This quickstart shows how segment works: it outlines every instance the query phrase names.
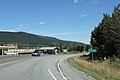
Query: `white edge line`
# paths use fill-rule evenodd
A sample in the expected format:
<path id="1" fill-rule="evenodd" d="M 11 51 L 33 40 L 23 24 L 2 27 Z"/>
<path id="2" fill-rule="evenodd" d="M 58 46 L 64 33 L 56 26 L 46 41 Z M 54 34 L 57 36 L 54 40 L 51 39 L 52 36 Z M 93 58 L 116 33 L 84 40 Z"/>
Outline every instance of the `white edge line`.
<path id="1" fill-rule="evenodd" d="M 50 70 L 49 68 L 48 71 L 54 80 L 57 80 Z"/>
<path id="2" fill-rule="evenodd" d="M 63 59 L 59 60 L 59 61 L 57 65 L 59 71 L 64 80 L 68 80 L 67 79 L 63 74 L 61 69 L 60 68 L 60 64 L 62 60 Z"/>

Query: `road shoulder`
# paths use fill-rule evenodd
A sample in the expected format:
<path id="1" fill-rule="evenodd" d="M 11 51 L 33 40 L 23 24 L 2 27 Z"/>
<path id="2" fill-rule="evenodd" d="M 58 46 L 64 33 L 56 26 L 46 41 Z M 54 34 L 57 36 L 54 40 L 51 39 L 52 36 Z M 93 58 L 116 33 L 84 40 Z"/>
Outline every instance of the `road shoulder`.
<path id="1" fill-rule="evenodd" d="M 72 67 L 73 66 L 69 64 L 67 60 L 68 59 L 66 59 L 62 61 L 60 65 L 60 67 L 64 75 L 65 77 L 66 75 L 67 80 L 96 80 L 90 76 L 89 76 L 83 72 L 75 69 L 76 68 Z"/>

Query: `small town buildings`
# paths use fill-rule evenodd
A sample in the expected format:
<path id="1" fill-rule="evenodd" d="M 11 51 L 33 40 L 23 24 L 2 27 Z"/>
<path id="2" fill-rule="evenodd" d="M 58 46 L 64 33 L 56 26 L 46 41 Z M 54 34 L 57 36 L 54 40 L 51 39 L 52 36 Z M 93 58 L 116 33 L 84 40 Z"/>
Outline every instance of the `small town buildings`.
<path id="1" fill-rule="evenodd" d="M 68 49 L 63 49 L 63 52 L 68 52 Z"/>
<path id="2" fill-rule="evenodd" d="M 8 50 L 11 49 L 17 49 L 17 45 L 15 44 L 3 44 L 5 45 L 0 45 L 0 55 L 5 55 Z"/>
<path id="3" fill-rule="evenodd" d="M 59 54 L 57 53 L 61 50 L 57 47 L 41 47 L 40 50 L 41 51 L 45 54 Z"/>

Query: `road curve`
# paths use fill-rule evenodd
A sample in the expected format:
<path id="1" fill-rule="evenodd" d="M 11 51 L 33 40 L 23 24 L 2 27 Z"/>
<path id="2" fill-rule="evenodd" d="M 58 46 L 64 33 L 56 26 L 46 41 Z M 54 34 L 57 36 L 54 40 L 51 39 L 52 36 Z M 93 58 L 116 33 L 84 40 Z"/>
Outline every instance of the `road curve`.
<path id="1" fill-rule="evenodd" d="M 77 55 L 76 54 L 72 54 L 68 55 L 51 55 L 36 57 L 29 58 L 27 61 L 27 59 L 23 61 L 14 62 L 16 63 L 9 66 L 5 66 L 3 69 L 3 67 L 1 68 L 0 66 L 0 80 L 94 80 L 94 79 L 86 75 L 82 72 L 76 70 L 69 65 L 66 60 L 68 58 Z"/>
<path id="2" fill-rule="evenodd" d="M 0 56 L 0 64 L 12 61 L 21 60 L 21 59 L 32 58 L 32 56 L 30 55 L 3 55 L 5 56 Z"/>

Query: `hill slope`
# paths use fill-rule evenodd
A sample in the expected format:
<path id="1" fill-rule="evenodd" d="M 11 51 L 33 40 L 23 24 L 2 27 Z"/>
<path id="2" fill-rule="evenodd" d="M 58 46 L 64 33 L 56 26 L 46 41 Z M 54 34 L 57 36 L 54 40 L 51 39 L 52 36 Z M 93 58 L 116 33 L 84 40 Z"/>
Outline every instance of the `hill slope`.
<path id="1" fill-rule="evenodd" d="M 14 43 L 18 44 L 22 46 L 57 46 L 61 43 L 65 45 L 71 45 L 69 44 L 80 45 L 85 45 L 83 43 L 68 41 L 66 41 L 60 40 L 56 38 L 44 36 L 31 34 L 23 32 L 0 32 L 0 44 L 7 44 Z"/>

